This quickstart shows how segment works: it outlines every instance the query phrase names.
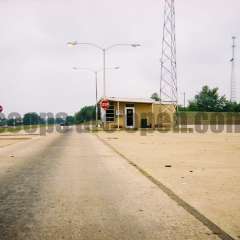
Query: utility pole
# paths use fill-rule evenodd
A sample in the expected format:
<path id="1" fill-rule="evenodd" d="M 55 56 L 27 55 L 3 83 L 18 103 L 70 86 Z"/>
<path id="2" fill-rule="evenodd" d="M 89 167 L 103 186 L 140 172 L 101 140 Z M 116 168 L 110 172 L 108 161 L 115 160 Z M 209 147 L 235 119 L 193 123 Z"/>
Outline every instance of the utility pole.
<path id="1" fill-rule="evenodd" d="M 95 108 L 96 120 L 96 127 L 98 127 L 98 71 L 96 71 L 94 72 L 95 76 L 95 96 L 96 104 Z"/>
<path id="2" fill-rule="evenodd" d="M 162 42 L 161 70 L 160 89 L 160 103 L 169 103 L 174 104 L 177 108 L 178 100 L 177 74 L 176 50 L 176 42 L 175 19 L 175 0 L 165 0 L 164 15 L 163 37 Z"/>
<path id="3" fill-rule="evenodd" d="M 236 46 L 235 42 L 236 38 L 234 35 L 232 38 L 233 43 L 232 48 L 232 54 L 231 65 L 232 63 L 231 70 L 231 82 L 230 97 L 230 101 L 232 102 L 236 102 L 237 100 L 236 91 L 237 93 L 237 85 L 235 77 L 235 50 Z"/>

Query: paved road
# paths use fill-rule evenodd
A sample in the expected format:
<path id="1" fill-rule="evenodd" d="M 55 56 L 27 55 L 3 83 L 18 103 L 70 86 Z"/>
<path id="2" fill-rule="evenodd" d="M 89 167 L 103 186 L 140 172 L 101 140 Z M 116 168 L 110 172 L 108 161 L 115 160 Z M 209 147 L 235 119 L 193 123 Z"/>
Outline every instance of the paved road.
<path id="1" fill-rule="evenodd" d="M 0 150 L 0 240 L 26 240 L 31 239 L 54 240 L 65 239 L 88 240 L 128 240 L 187 239 L 191 240 L 198 239 L 218 239 L 216 235 L 212 234 L 205 226 L 173 201 L 158 188 L 126 161 L 101 142 L 95 136 L 88 133 L 78 134 L 71 131 L 61 135 L 53 134 L 9 147 Z"/>

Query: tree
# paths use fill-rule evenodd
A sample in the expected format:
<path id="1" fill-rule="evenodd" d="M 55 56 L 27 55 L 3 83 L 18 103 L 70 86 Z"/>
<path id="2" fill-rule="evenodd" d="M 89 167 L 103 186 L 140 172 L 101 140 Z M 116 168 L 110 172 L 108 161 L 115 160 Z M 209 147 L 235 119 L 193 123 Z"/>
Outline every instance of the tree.
<path id="1" fill-rule="evenodd" d="M 156 93 L 154 93 L 151 95 L 151 99 L 155 100 L 156 101 L 160 101 L 160 97 L 159 97 L 158 93 L 154 92 Z"/>
<path id="2" fill-rule="evenodd" d="M 55 119 L 52 117 L 48 118 L 47 119 L 47 124 L 52 125 L 55 123 Z"/>
<path id="3" fill-rule="evenodd" d="M 240 112 L 240 103 L 228 101 L 225 107 L 224 111 L 227 112 Z"/>
<path id="4" fill-rule="evenodd" d="M 75 123 L 75 117 L 73 116 L 67 116 L 66 120 L 65 121 L 66 124 L 69 125 L 74 125 Z"/>
<path id="5" fill-rule="evenodd" d="M 191 111 L 196 111 L 215 112 L 222 112 L 226 110 L 226 105 L 227 107 L 228 102 L 225 96 L 219 96 L 218 92 L 218 88 L 215 88 L 211 89 L 207 86 L 204 86 L 199 94 L 196 95 L 193 101 L 190 101 L 189 104 L 188 110 Z"/>
<path id="6" fill-rule="evenodd" d="M 7 120 L 4 115 L 0 113 L 0 126 L 4 126 L 7 125 Z"/>
<path id="7" fill-rule="evenodd" d="M 10 126 L 15 127 L 13 126 L 18 126 L 22 125 L 22 119 L 20 118 L 11 118 L 7 119 L 7 125 Z"/>
<path id="8" fill-rule="evenodd" d="M 55 119 L 55 124 L 64 124 L 65 123 L 65 119 L 58 117 Z"/>
<path id="9" fill-rule="evenodd" d="M 38 114 L 34 112 L 30 113 L 26 113 L 23 118 L 23 125 L 36 125 L 40 123 L 40 118 Z"/>
<path id="10" fill-rule="evenodd" d="M 80 111 L 75 114 L 75 119 L 76 123 L 83 123 L 89 121 L 95 120 L 96 116 L 96 114 L 95 105 L 93 106 L 87 106 L 83 107 Z"/>

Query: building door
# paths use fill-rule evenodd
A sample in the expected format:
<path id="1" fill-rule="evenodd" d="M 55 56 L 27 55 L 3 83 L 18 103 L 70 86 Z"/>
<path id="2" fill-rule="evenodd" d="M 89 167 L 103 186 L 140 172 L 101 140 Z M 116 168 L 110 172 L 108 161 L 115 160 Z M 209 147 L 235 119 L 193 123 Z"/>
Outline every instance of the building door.
<path id="1" fill-rule="evenodd" d="M 135 111 L 134 107 L 126 107 L 125 112 L 125 120 L 126 128 L 134 128 L 135 126 Z"/>

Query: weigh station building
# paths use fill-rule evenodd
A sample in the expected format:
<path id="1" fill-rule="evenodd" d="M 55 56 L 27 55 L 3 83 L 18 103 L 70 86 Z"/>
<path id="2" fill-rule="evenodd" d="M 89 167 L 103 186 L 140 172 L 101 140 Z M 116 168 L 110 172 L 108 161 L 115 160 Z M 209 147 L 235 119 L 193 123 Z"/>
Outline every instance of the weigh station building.
<path id="1" fill-rule="evenodd" d="M 107 127 L 109 129 L 133 129 L 146 128 L 153 129 L 171 125 L 173 125 L 174 121 L 175 107 L 173 104 L 166 104 L 155 101 L 151 99 L 142 99 L 120 98 L 116 98 L 112 97 L 100 101 L 99 106 L 101 109 L 101 119 L 104 124 L 104 127 Z"/>

